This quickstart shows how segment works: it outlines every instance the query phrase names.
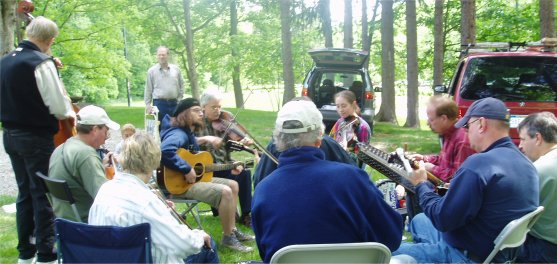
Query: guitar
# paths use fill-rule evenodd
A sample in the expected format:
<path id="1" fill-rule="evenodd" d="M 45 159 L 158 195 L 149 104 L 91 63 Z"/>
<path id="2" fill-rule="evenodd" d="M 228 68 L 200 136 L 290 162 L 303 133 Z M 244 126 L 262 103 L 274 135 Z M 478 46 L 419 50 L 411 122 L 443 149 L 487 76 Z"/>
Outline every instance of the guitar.
<path id="1" fill-rule="evenodd" d="M 197 182 L 210 182 L 213 176 L 213 172 L 218 171 L 230 170 L 240 166 L 253 166 L 253 162 L 250 163 L 236 162 L 232 164 L 213 164 L 213 158 L 210 152 L 202 151 L 194 154 L 187 150 L 182 148 L 177 150 L 177 155 L 182 159 L 190 164 L 196 175 L 195 183 L 187 183 L 183 173 L 163 166 L 162 172 L 163 176 L 158 175 L 159 181 L 163 178 L 163 184 L 160 186 L 165 186 L 167 191 L 172 194 L 181 194 L 185 192 Z"/>

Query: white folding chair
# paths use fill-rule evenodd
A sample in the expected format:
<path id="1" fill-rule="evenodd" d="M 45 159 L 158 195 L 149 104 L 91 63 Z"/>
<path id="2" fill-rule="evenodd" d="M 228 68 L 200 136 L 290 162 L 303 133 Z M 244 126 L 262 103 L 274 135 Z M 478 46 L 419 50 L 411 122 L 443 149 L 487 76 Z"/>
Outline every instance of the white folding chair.
<path id="1" fill-rule="evenodd" d="M 292 245 L 284 247 L 277 251 L 272 257 L 270 263 L 357 263 L 389 263 L 391 256 L 390 250 L 383 244 L 375 242 L 364 242 L 362 243 L 348 243 L 326 244 L 314 244 Z"/>
<path id="2" fill-rule="evenodd" d="M 499 234 L 494 241 L 495 247 L 488 256 L 483 263 L 485 264 L 490 263 L 497 254 L 502 250 L 506 248 L 515 248 L 521 246 L 524 242 L 528 233 L 534 224 L 541 215 L 544 209 L 544 206 L 539 206 L 537 209 L 525 215 L 518 219 L 512 221 L 507 224 Z"/>

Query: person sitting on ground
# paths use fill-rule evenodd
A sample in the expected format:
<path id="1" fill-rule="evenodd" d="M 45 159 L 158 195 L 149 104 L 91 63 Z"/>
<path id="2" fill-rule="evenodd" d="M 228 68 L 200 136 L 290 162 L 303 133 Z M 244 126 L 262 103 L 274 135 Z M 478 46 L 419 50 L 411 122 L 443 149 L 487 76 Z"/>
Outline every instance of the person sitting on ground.
<path id="1" fill-rule="evenodd" d="M 172 170 L 180 172 L 185 178 L 186 183 L 194 184 L 183 193 L 176 196 L 188 199 L 194 199 L 208 204 L 218 209 L 224 234 L 221 243 L 222 245 L 238 251 L 247 252 L 254 250 L 239 242 L 244 241 L 254 240 L 253 236 L 247 235 L 241 232 L 236 228 L 235 221 L 236 208 L 237 204 L 238 186 L 237 181 L 221 178 L 213 177 L 211 181 L 207 182 L 196 182 L 197 176 L 190 162 L 182 159 L 177 152 L 181 148 L 193 152 L 199 152 L 199 144 L 203 144 L 208 143 L 201 140 L 198 142 L 194 132 L 203 126 L 203 111 L 198 100 L 193 98 L 187 98 L 179 102 L 172 116 L 167 115 L 163 120 L 161 128 L 161 146 L 162 156 L 161 161 L 162 165 Z"/>
<path id="2" fill-rule="evenodd" d="M 89 105 L 81 109 L 77 114 L 77 136 L 71 138 L 56 148 L 50 159 L 49 166 L 49 177 L 66 181 L 70 188 L 79 214 L 81 219 L 76 219 L 72 209 L 69 203 L 59 200 L 54 197 L 52 199 L 54 212 L 56 216 L 65 219 L 87 223 L 89 210 L 92 203 L 99 189 L 107 180 L 105 169 L 109 167 L 112 154 L 109 152 L 102 161 L 97 151 L 105 142 L 109 135 L 109 129 L 115 130 L 119 130 L 120 126 L 109 118 L 106 112 L 101 108 L 93 105 Z"/>
<path id="3" fill-rule="evenodd" d="M 402 219 L 399 213 L 385 202 L 382 194 L 370 180 L 368 174 L 355 166 L 324 160 L 324 154 L 319 148 L 324 131 L 321 114 L 312 101 L 291 101 L 284 105 L 278 114 L 273 135 L 274 141 L 278 151 L 281 151 L 278 168 L 264 180 L 260 182 L 255 191 L 252 208 L 252 223 L 260 256 L 264 262 L 268 262 L 276 251 L 288 245 L 303 244 L 369 242 L 379 242 L 394 250 L 400 245 L 402 234 Z"/>
<path id="4" fill-rule="evenodd" d="M 219 263 L 219 258 L 214 248 L 215 244 L 208 234 L 201 230 L 191 230 L 188 226 L 181 223 L 170 213 L 167 203 L 162 197 L 158 197 L 148 185 L 152 175 L 152 171 L 159 166 L 161 154 L 159 145 L 153 137 L 142 132 L 127 138 L 122 147 L 122 152 L 118 159 L 123 171 L 118 171 L 112 180 L 104 184 L 100 189 L 89 211 L 89 225 L 111 225 L 125 227 L 143 223 L 150 223 L 152 243 L 151 249 L 154 263 Z"/>
<path id="5" fill-rule="evenodd" d="M 547 112 L 529 114 L 518 126 L 520 141 L 519 147 L 528 158 L 533 161 L 539 175 L 540 191 L 540 205 L 545 207 L 543 214 L 538 219 L 528 234 L 525 242 L 516 260 L 518 264 L 522 262 L 532 263 L 536 262 L 553 263 L 557 263 L 557 223 L 555 219 L 557 215 L 557 119 L 553 113 Z"/>
<path id="6" fill-rule="evenodd" d="M 434 186 L 428 182 L 425 167 L 422 160 L 418 170 L 415 170 L 409 179 L 415 186 L 420 205 L 424 212 L 415 216 L 409 224 L 414 243 L 404 243 L 392 254 L 395 256 L 401 254 L 410 255 L 420 263 L 456 263 L 483 262 L 494 247 L 494 240 L 508 223 L 525 215 L 538 207 L 539 191 L 538 176 L 533 165 L 513 143 L 509 136 L 509 123 L 510 115 L 504 102 L 491 97 L 475 101 L 468 110 L 463 118 L 455 124 L 456 129 L 463 127 L 468 130 L 468 136 L 471 146 L 478 153 L 467 158 L 454 175 L 448 192 L 442 197 L 434 192 Z M 512 258 L 512 251 L 509 249 L 499 252 L 493 260 L 494 263 L 506 262 Z"/>

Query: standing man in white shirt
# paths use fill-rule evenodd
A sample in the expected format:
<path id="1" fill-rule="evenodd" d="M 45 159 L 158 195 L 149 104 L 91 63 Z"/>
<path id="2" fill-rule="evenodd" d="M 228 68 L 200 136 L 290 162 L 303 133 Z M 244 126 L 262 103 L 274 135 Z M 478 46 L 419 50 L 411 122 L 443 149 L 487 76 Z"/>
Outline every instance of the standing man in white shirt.
<path id="1" fill-rule="evenodd" d="M 53 225 L 54 215 L 39 177 L 34 174 L 39 171 L 47 175 L 50 156 L 54 149 L 54 136 L 59 130 L 59 120 L 69 119 L 70 124 L 75 122 L 75 114 L 58 74 L 54 61 L 51 56 L 47 55 L 59 31 L 57 25 L 52 21 L 43 17 L 37 17 L 30 23 L 26 29 L 28 40 L 22 41 L 16 49 L 2 58 L 0 62 L 0 121 L 2 122 L 4 147 L 11 160 L 18 188 L 16 224 L 18 233 L 18 263 L 32 263 L 36 254 L 37 263 L 51 262 L 57 259 L 54 247 L 55 238 Z"/>
<path id="2" fill-rule="evenodd" d="M 168 63 L 169 49 L 163 45 L 157 48 L 157 57 L 158 63 L 150 68 L 147 73 L 144 95 L 144 99 L 146 107 L 146 113 L 152 113 L 152 107 L 156 106 L 159 111 L 158 118 L 160 122 L 166 114 L 172 115 L 178 101 L 182 99 L 184 92 L 183 78 L 180 69 L 176 65 Z"/>

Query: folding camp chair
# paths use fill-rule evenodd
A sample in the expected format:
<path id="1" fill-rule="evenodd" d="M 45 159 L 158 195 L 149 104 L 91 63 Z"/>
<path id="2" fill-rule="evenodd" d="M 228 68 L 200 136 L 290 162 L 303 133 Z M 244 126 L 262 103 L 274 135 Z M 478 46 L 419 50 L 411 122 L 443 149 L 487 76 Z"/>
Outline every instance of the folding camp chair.
<path id="1" fill-rule="evenodd" d="M 41 178 L 44 183 L 47 190 L 50 195 L 50 201 L 52 205 L 52 197 L 53 197 L 62 201 L 69 203 L 74 213 L 75 219 L 71 219 L 73 220 L 81 222 L 81 218 L 76 207 L 75 200 L 72 195 L 70 188 L 65 180 L 50 178 L 40 172 L 36 172 L 36 175 Z"/>
<path id="2" fill-rule="evenodd" d="M 390 250 L 383 244 L 375 242 L 364 242 L 362 243 L 349 243 L 327 244 L 314 244 L 292 245 L 284 247 L 273 254 L 270 264 L 281 263 L 389 263 L 391 256 Z"/>
<path id="3" fill-rule="evenodd" d="M 144 223 L 126 227 L 110 226 L 98 226 L 75 222 L 59 218 L 55 220 L 56 241 L 58 250 L 58 261 L 65 263 L 152 263 L 150 227 L 149 223 Z"/>

